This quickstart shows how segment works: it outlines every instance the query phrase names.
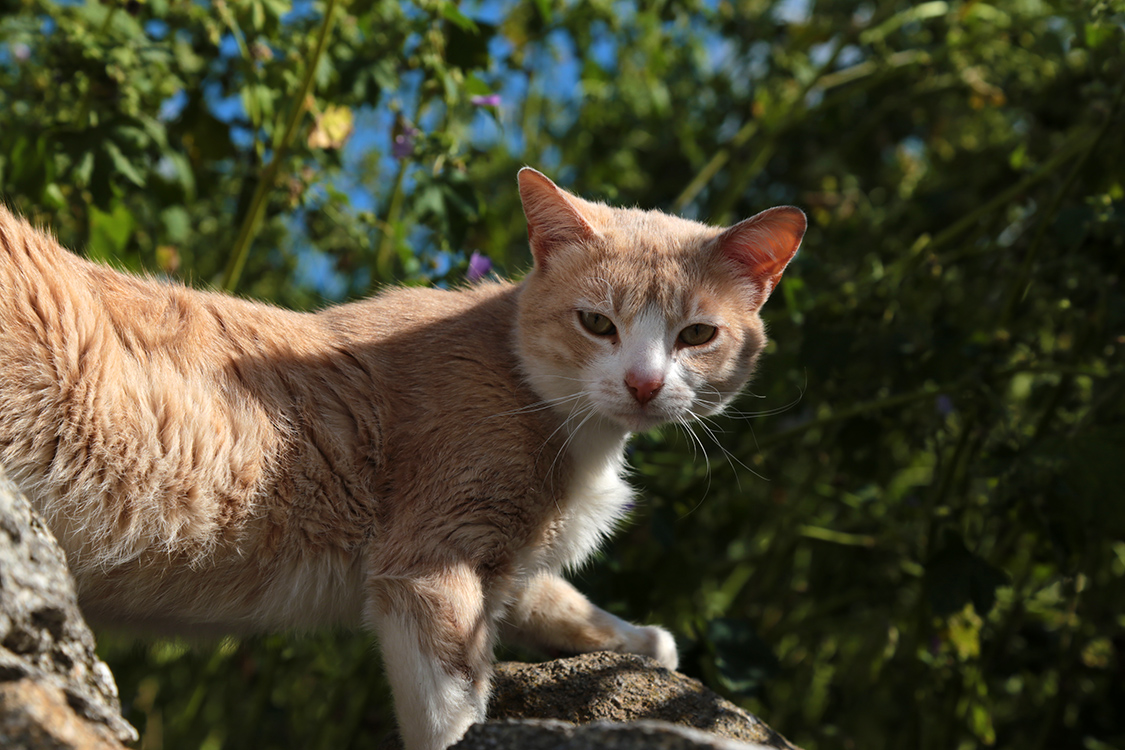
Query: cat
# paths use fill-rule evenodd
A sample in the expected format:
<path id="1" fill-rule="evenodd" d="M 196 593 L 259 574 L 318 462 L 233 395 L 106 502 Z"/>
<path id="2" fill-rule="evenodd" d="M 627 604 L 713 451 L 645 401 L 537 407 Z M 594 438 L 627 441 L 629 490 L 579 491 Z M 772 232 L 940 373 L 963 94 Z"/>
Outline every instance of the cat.
<path id="1" fill-rule="evenodd" d="M 304 314 L 119 272 L 81 259 L 0 206 L 0 462 L 45 518 L 67 554 L 84 611 L 91 620 L 165 632 L 214 634 L 342 625 L 371 628 L 380 644 L 406 749 L 446 748 L 486 714 L 493 644 L 500 637 L 550 653 L 617 651 L 651 656 L 671 670 L 678 666 L 675 642 L 666 629 L 631 625 L 592 604 L 560 575 L 588 558 L 631 506 L 632 492 L 623 479 L 625 442 L 631 432 L 717 413 L 748 381 L 766 339 L 759 311 L 803 240 L 805 215 L 791 206 L 770 209 L 725 230 L 654 211 L 613 208 L 576 197 L 529 167 L 517 174 L 534 267 L 520 284 L 495 281 L 457 290 L 394 288 L 367 300 Z"/>

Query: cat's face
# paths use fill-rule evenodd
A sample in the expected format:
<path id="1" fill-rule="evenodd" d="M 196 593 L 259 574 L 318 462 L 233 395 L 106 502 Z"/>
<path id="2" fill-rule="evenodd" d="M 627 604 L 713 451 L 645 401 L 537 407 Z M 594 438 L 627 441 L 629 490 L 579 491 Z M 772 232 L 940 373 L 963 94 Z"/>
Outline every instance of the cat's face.
<path id="1" fill-rule="evenodd" d="M 657 212 L 610 208 L 581 200 L 560 189 L 539 173 L 526 169 L 519 176 L 535 264 L 520 300 L 519 346 L 525 371 L 535 391 L 575 428 L 586 420 L 613 424 L 627 431 L 645 430 L 667 422 L 685 421 L 716 413 L 736 395 L 749 378 L 766 339 L 758 312 L 798 247 L 805 225 L 803 213 L 793 208 L 772 209 L 725 231 Z"/>

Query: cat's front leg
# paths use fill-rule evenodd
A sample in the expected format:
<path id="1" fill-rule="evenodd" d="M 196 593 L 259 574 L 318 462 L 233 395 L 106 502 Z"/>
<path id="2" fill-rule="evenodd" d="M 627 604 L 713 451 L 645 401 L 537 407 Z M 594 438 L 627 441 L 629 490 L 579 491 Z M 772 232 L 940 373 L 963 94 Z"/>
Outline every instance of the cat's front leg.
<path id="1" fill-rule="evenodd" d="M 458 741 L 472 723 L 484 720 L 490 684 L 494 622 L 486 604 L 481 579 L 467 566 L 455 566 L 436 572 L 413 576 L 373 576 L 369 581 L 368 614 L 378 638 L 388 679 L 392 688 L 399 728 L 406 750 L 441 750 Z"/>
<path id="2" fill-rule="evenodd" d="M 503 639 L 542 651 L 575 654 L 602 650 L 651 656 L 669 669 L 675 669 L 679 663 L 674 638 L 665 629 L 654 626 L 636 626 L 597 607 L 558 574 L 544 572 L 531 577 L 508 612 L 502 628 Z"/>

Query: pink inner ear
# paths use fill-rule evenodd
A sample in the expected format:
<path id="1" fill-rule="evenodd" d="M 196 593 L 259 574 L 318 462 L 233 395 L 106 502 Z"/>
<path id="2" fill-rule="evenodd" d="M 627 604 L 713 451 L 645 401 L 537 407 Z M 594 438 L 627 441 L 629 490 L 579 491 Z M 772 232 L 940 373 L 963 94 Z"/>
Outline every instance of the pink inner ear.
<path id="1" fill-rule="evenodd" d="M 583 216 L 577 199 L 555 185 L 550 179 L 533 169 L 525 166 L 518 174 L 519 190 L 528 226 L 529 243 L 537 266 L 545 267 L 550 254 L 563 243 L 583 241 L 592 237 L 597 233 Z"/>
<path id="2" fill-rule="evenodd" d="M 738 264 L 753 281 L 764 285 L 766 296 L 776 286 L 785 268 L 797 252 L 807 226 L 807 220 L 802 210 L 789 206 L 782 206 L 766 210 L 729 228 L 718 238 L 721 253 Z"/>

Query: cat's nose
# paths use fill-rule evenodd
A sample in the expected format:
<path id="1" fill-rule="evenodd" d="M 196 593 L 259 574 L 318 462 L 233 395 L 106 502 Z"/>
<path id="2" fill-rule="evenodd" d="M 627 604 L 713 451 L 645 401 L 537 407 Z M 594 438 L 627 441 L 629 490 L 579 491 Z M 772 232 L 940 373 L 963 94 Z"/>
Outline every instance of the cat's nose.
<path id="1" fill-rule="evenodd" d="M 625 382 L 628 389 L 640 405 L 645 405 L 655 397 L 663 385 L 662 377 L 636 373 L 630 371 L 626 373 Z"/>

